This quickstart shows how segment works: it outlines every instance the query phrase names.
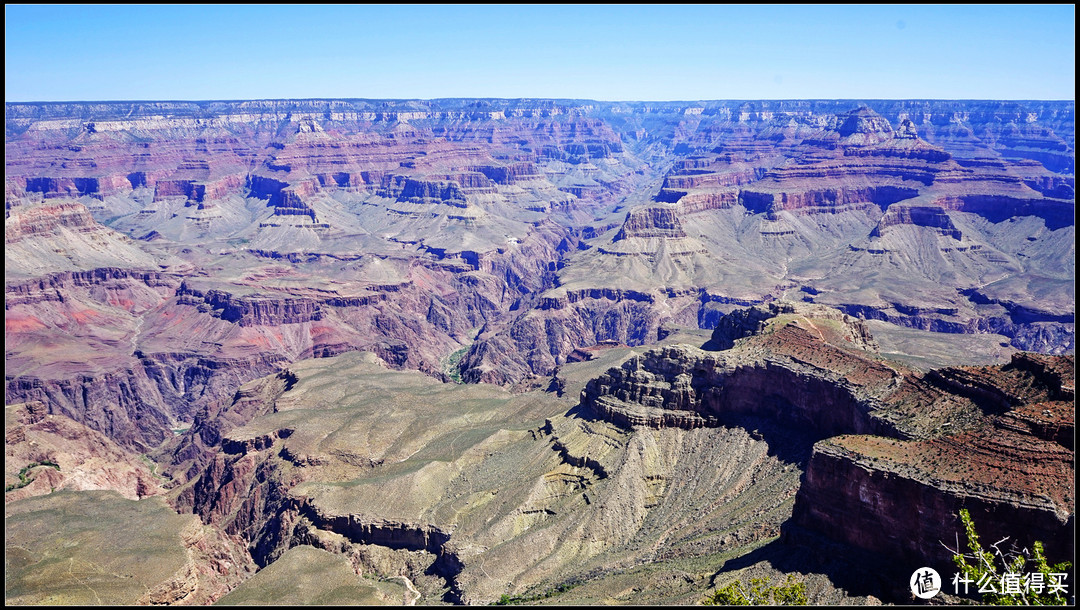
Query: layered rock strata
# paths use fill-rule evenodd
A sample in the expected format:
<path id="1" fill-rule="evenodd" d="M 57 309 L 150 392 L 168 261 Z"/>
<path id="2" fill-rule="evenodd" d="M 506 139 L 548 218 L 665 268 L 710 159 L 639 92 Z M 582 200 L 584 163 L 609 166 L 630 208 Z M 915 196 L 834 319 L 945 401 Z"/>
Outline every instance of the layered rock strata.
<path id="1" fill-rule="evenodd" d="M 597 418 L 632 428 L 743 426 L 760 417 L 803 432 L 814 445 L 784 538 L 789 542 L 815 544 L 815 535 L 846 544 L 889 565 L 931 565 L 947 571 L 952 557 L 942 544 L 953 545 L 962 528 L 957 515 L 962 507 L 970 510 L 985 539 L 1008 537 L 1026 546 L 1040 539 L 1054 561 L 1072 559 L 1075 497 L 1073 445 L 1073 358 L 1019 353 L 1007 365 L 942 369 L 921 375 L 862 351 L 870 334 L 856 321 L 799 306 L 775 305 L 769 309 L 755 308 L 723 318 L 708 346 L 726 351 L 712 352 L 685 347 L 650 351 L 591 381 L 582 393 L 582 404 Z"/>
<path id="2" fill-rule="evenodd" d="M 58 490 L 115 490 L 127 499 L 134 500 L 163 493 L 162 480 L 155 477 L 151 469 L 134 454 L 123 449 L 107 437 L 64 416 L 49 414 L 44 404 L 35 402 L 18 405 L 7 405 L 5 412 L 5 504 L 33 496 L 45 495 Z"/>
<path id="3" fill-rule="evenodd" d="M 495 601 L 505 592 L 519 593 L 527 587 L 552 587 L 587 568 L 602 575 L 630 562 L 682 558 L 751 546 L 778 535 L 780 523 L 788 517 L 804 453 L 789 451 L 778 436 L 771 443 L 739 430 L 710 429 L 627 432 L 609 424 L 580 418 L 553 395 L 513 394 L 483 386 L 440 386 L 413 374 L 387 371 L 370 355 L 349 354 L 297 365 L 290 374 L 248 383 L 230 408 L 218 414 L 222 439 L 215 455 L 176 497 L 178 507 L 245 539 L 259 565 L 270 564 L 296 545 L 311 545 L 346 557 L 367 574 L 406 573 L 422 594 L 422 599 L 481 603 Z M 736 497 L 747 489 L 776 495 L 752 501 Z M 459 410 L 443 407 L 454 396 Z"/>
<path id="4" fill-rule="evenodd" d="M 477 260 L 512 247 L 531 231 L 539 213 L 576 230 L 623 204 L 642 201 L 637 192 L 658 179 L 655 168 L 672 165 L 652 199 L 673 204 L 623 212 L 623 227 L 609 239 L 587 228 L 578 234 L 600 238 L 590 252 L 574 253 L 574 242 L 546 257 L 538 267 L 564 271 L 558 282 L 573 288 L 620 288 L 590 278 L 624 276 L 637 292 L 705 291 L 710 296 L 694 311 L 666 315 L 656 306 L 642 315 L 697 320 L 706 327 L 730 309 L 714 305 L 765 303 L 793 284 L 808 288 L 805 298 L 890 322 L 948 332 L 1002 332 L 1019 348 L 1067 352 L 1072 331 L 1066 320 L 1028 321 L 1010 311 L 984 307 L 960 295 L 914 286 L 897 294 L 887 288 L 855 289 L 827 270 L 859 265 L 865 277 L 897 275 L 965 292 L 1005 278 L 1065 280 L 1069 275 L 1053 252 L 1072 239 L 1071 171 L 1052 159 L 1072 150 L 1071 105 L 1051 104 L 884 102 L 852 109 L 853 102 L 710 102 L 697 106 L 556 102 L 540 100 L 314 101 L 289 102 L 9 105 L 8 206 L 16 210 L 26 198 L 83 197 L 96 215 L 134 236 L 184 240 L 226 237 L 249 244 L 253 252 L 289 259 L 317 256 L 356 257 L 355 236 L 387 241 L 375 250 L 408 248 L 477 265 Z M 507 383 L 547 373 L 569 352 L 606 336 L 565 335 L 542 349 L 551 356 L 531 354 L 537 336 L 512 314 L 488 331 L 501 350 L 517 352 L 503 359 L 475 352 L 465 361 L 475 379 L 491 378 L 488 369 L 508 369 Z M 1000 227 L 972 227 L 956 215 L 970 213 L 998 226 L 1007 218 L 1041 218 L 1046 228 L 1023 231 L 1036 242 L 1001 245 Z M 911 314 L 911 294 L 933 294 L 934 307 Z M 762 221 L 748 226 L 741 218 L 748 213 Z M 57 140 L 68 142 L 63 154 L 56 153 Z M 604 302 L 594 308 L 609 315 Z"/>

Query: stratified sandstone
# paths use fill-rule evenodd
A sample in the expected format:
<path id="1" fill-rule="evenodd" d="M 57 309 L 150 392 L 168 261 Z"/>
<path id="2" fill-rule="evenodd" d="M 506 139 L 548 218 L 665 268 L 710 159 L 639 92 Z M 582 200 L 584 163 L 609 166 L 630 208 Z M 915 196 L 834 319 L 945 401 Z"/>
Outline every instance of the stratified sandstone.
<path id="1" fill-rule="evenodd" d="M 551 373 L 573 350 L 608 339 L 640 345 L 656 334 L 626 330 L 642 319 L 707 327 L 735 307 L 766 303 L 793 288 L 803 288 L 804 299 L 841 308 L 849 314 L 940 332 L 1001 332 L 1018 348 L 1060 353 L 1071 347 L 1070 307 L 1060 311 L 1071 290 L 1072 177 L 1060 159 L 1073 149 L 1070 104 L 978 102 L 781 102 L 709 102 L 699 105 L 488 100 L 382 101 L 301 100 L 244 102 L 8 105 L 6 186 L 12 265 L 32 275 L 73 267 L 113 266 L 155 268 L 162 260 L 143 260 L 128 243 L 115 246 L 81 216 L 73 236 L 27 232 L 28 201 L 57 211 L 77 197 L 100 221 L 185 258 L 199 273 L 224 280 L 210 289 L 229 294 L 231 280 L 213 269 L 215 257 L 251 255 L 292 262 L 320 259 L 346 261 L 394 258 L 443 268 L 485 289 L 465 299 L 490 312 L 424 347 L 428 354 L 400 353 L 429 333 L 362 331 L 361 349 L 378 349 L 400 365 L 434 371 L 444 354 L 478 339 L 462 365 L 465 378 L 512 383 Z M 1001 298 L 987 287 L 1026 282 L 1034 299 Z M 212 243 L 223 238 L 229 246 L 204 252 L 170 244 Z M 241 307 L 282 307 L 260 297 L 235 301 Z M 336 353 L 357 339 L 338 336 L 330 352 Z M 547 305 L 577 299 L 573 312 Z M 441 320 L 448 317 L 441 303 L 431 310 Z M 344 271 L 319 270 L 327 280 Z M 60 252 L 49 243 L 73 241 Z"/>
<path id="2" fill-rule="evenodd" d="M 922 375 L 860 350 L 873 345 L 863 324 L 804 306 L 783 305 L 749 310 L 724 317 L 707 346 L 726 350 L 714 353 L 685 346 L 651 351 L 591 381 L 582 393 L 582 403 L 597 418 L 628 427 L 692 428 L 748 424 L 762 418 L 802 432 L 814 445 L 784 538 L 787 542 L 815 544 L 815 535 L 848 545 L 891 566 L 928 565 L 948 571 L 952 556 L 942 544 L 956 549 L 956 535 L 963 536 L 958 510 L 968 508 L 985 539 L 998 540 L 1006 536 L 1024 546 L 1041 539 L 1053 561 L 1072 560 L 1075 507 L 1073 436 L 1073 357 L 1017 353 L 1007 365 L 940 369 Z"/>

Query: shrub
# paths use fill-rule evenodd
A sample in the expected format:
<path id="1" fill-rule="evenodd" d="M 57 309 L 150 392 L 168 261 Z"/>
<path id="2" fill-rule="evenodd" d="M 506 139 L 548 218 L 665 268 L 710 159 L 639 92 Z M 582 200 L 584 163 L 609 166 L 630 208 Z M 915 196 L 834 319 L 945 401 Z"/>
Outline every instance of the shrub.
<path id="1" fill-rule="evenodd" d="M 982 603 L 998 605 L 1064 605 L 1069 603 L 1066 595 L 1050 586 L 1058 575 L 1066 574 L 1071 566 L 1069 561 L 1050 566 L 1044 554 L 1044 547 L 1042 541 L 1034 541 L 1031 553 L 1026 549 L 1004 552 L 999 548 L 1008 538 L 1003 539 L 991 545 L 992 552 L 982 546 L 968 509 L 961 509 L 959 514 L 965 529 L 969 553 L 962 553 L 957 549 L 947 549 L 953 553 L 953 560 L 960 570 L 958 577 L 963 576 L 965 583 L 977 585 L 976 591 L 988 584 L 987 591 L 982 593 Z M 1012 590 L 1006 594 L 1006 582 L 1012 582 Z M 1030 579 L 1026 584 L 1022 579 L 1026 576 Z M 1040 586 L 1031 586 L 1033 580 Z"/>
<path id="2" fill-rule="evenodd" d="M 795 581 L 790 574 L 782 585 L 770 586 L 768 577 L 750 579 L 749 586 L 737 581 L 717 590 L 703 601 L 703 605 L 807 605 L 807 597 L 805 583 Z"/>
<path id="3" fill-rule="evenodd" d="M 32 462 L 21 469 L 18 475 L 21 482 L 6 485 L 5 489 L 5 493 L 27 486 L 35 479 L 29 476 L 30 471 L 37 466 L 43 466 L 52 467 L 59 471 L 60 467 L 58 464 L 48 459 L 43 459 L 38 462 Z"/>

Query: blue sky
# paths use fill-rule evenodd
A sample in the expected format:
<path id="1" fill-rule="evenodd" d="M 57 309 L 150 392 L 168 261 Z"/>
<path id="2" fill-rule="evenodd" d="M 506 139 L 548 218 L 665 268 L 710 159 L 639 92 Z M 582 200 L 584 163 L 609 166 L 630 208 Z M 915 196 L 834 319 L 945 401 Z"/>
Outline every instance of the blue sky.
<path id="1" fill-rule="evenodd" d="M 715 6 L 441 6 L 5 6 L 5 101 L 167 100 L 329 98 L 543 97 L 615 100 L 792 99 L 1075 99 L 1075 10 L 1073 5 Z"/>

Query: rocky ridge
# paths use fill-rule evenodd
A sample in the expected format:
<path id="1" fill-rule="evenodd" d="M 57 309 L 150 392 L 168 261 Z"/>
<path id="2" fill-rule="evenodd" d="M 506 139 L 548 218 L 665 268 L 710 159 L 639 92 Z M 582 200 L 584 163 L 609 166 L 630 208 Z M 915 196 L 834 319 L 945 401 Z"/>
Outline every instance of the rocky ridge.
<path id="1" fill-rule="evenodd" d="M 7 406 L 5 412 L 5 503 L 51 493 L 57 490 L 114 490 L 131 501 L 163 493 L 162 482 L 147 465 L 102 434 L 87 428 L 61 415 L 49 415 L 41 402 Z"/>
<path id="2" fill-rule="evenodd" d="M 246 385 L 229 408 L 205 420 L 221 422 L 213 454 L 174 495 L 177 506 L 248 541 L 254 561 L 267 566 L 295 546 L 309 545 L 345 556 L 365 574 L 407 573 L 424 598 L 473 603 L 495 600 L 514 582 L 511 593 L 544 590 L 586 570 L 594 587 L 640 561 L 664 563 L 759 546 L 780 536 L 780 544 L 813 547 L 822 538 L 905 566 L 930 539 L 959 527 L 956 510 L 967 506 L 988 531 L 1062 542 L 1071 524 L 1072 492 L 1054 482 L 1073 469 L 1070 435 L 1071 358 L 1019 353 L 1009 365 L 939 369 L 926 374 L 877 356 L 877 343 L 863 322 L 836 310 L 804 303 L 777 303 L 738 311 L 721 319 L 705 349 L 680 344 L 624 356 L 624 363 L 596 377 L 590 360 L 564 367 L 560 375 L 574 377 L 579 366 L 592 378 L 559 385 L 583 387 L 579 406 L 531 394 L 491 393 L 482 386 L 445 386 L 387 370 L 373 355 L 352 354 L 300 363 L 283 374 Z M 892 534 L 915 513 L 941 526 L 909 538 Z M 1047 547 L 1054 557 L 1068 557 L 1072 549 L 1056 543 Z M 591 357 L 612 358 L 623 348 L 612 347 Z M 389 398 L 420 392 L 427 400 Z M 890 600 L 897 593 L 886 588 L 873 593 Z M 438 409 L 449 400 L 464 410 Z"/>
<path id="3" fill-rule="evenodd" d="M 786 542 L 816 544 L 817 536 L 849 545 L 868 556 L 905 566 L 917 563 L 947 570 L 952 557 L 944 548 L 960 530 L 958 511 L 967 507 L 983 534 L 996 540 L 1008 536 L 1024 545 L 1040 539 L 1053 557 L 1072 558 L 1075 496 L 1071 481 L 1075 467 L 1073 451 L 1073 358 L 1019 353 L 1006 366 L 948 368 L 921 374 L 881 360 L 857 343 L 870 335 L 859 322 L 794 305 L 782 304 L 746 310 L 723 319 L 707 346 L 724 350 L 712 352 L 682 346 L 650 351 L 589 382 L 582 394 L 582 404 L 597 418 L 627 427 L 694 428 L 744 424 L 751 415 L 802 431 L 814 446 L 783 537 Z M 766 384 L 754 383 L 754 369 L 768 375 Z M 844 321 L 840 336 L 825 321 Z"/>
<path id="4" fill-rule="evenodd" d="M 309 544 L 347 557 L 366 574 L 407 574 L 425 599 L 478 603 L 496 601 L 512 581 L 514 594 L 530 587 L 552 587 L 585 569 L 617 574 L 623 566 L 664 557 L 689 557 L 752 545 L 779 533 L 779 525 L 788 514 L 800 470 L 790 467 L 791 456 L 771 457 L 768 444 L 740 430 L 652 431 L 634 433 L 565 412 L 570 402 L 535 393 L 515 395 L 478 386 L 442 386 L 409 373 L 388 371 L 371 355 L 350 354 L 303 363 L 289 369 L 296 380 L 286 391 L 280 377 L 248 384 L 230 414 L 259 405 L 244 425 L 224 431 L 220 449 L 193 480 L 174 495 L 178 507 L 247 540 L 253 557 L 261 565 L 271 564 L 292 547 Z M 777 489 L 785 490 L 772 499 L 747 505 L 733 498 L 744 489 Z M 679 600 L 694 596 L 693 579 L 683 582 Z M 684 507 L 690 501 L 700 518 L 689 521 Z M 450 399 L 462 409 L 441 408 Z M 428 399 L 401 398 L 419 393 Z"/>

